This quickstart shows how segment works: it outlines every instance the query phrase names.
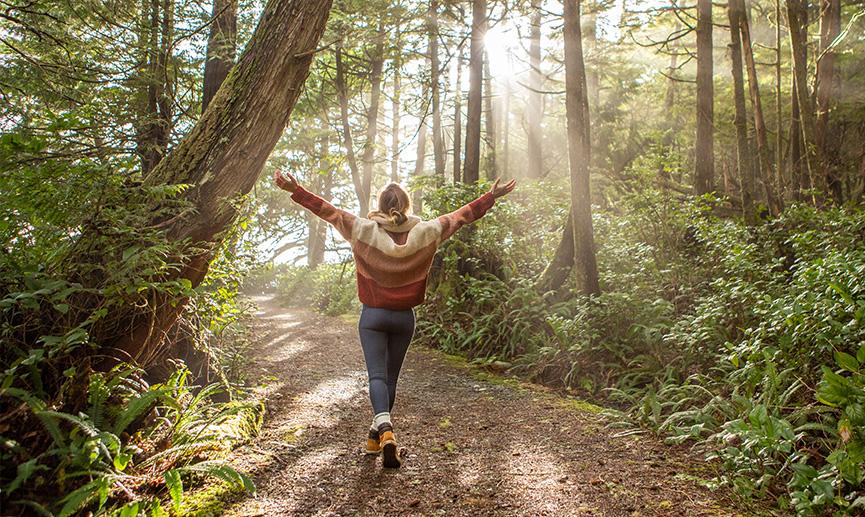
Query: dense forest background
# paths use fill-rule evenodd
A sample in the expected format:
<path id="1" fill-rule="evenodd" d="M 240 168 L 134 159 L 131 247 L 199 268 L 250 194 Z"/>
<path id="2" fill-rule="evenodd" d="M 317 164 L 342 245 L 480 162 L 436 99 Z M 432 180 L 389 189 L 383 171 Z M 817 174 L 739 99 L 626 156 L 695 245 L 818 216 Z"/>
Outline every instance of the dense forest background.
<path id="1" fill-rule="evenodd" d="M 865 4 L 857 0 L 602 1 L 304 0 L 114 0 L 110 1 L 4 0 L 0 9 L 0 231 L 4 237 L 0 261 L 0 500 L 4 513 L 73 515 L 86 509 L 120 515 L 186 513 L 185 488 L 210 475 L 232 490 L 253 490 L 250 479 L 224 462 L 225 454 L 260 428 L 265 406 L 249 393 L 244 367 L 250 345 L 252 304 L 240 293 L 274 289 L 287 303 L 309 304 L 330 315 L 357 310 L 350 248 L 336 233 L 291 202 L 269 179 L 274 167 L 289 170 L 308 188 L 342 207 L 365 216 L 379 189 L 392 180 L 411 188 L 415 213 L 430 218 L 474 199 L 495 177 L 518 178 L 519 188 L 473 227 L 464 229 L 442 248 L 434 264 L 426 303 L 419 311 L 418 341 L 605 404 L 612 424 L 694 445 L 724 467 L 712 484 L 733 486 L 740 497 L 774 501 L 780 512 L 813 515 L 865 512 L 865 206 Z"/>

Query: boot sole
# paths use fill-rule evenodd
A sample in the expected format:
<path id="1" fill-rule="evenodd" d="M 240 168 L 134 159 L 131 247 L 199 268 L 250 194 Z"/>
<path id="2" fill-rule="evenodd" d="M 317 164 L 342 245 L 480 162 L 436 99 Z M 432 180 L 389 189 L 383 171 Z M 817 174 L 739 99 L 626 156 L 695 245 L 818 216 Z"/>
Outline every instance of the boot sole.
<path id="1" fill-rule="evenodd" d="M 399 458 L 398 449 L 395 442 L 388 442 L 383 444 L 382 450 L 383 454 L 383 466 L 386 468 L 399 468 L 401 465 L 401 461 Z"/>

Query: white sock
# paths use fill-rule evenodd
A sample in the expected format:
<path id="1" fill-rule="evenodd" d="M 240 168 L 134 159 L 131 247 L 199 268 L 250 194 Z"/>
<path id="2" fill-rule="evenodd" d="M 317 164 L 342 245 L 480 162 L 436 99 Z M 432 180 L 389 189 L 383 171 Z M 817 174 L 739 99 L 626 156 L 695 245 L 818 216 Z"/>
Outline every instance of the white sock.
<path id="1" fill-rule="evenodd" d="M 379 427 L 382 423 L 390 423 L 391 421 L 389 412 L 382 412 L 375 415 L 372 422 L 372 429 L 377 431 Z"/>

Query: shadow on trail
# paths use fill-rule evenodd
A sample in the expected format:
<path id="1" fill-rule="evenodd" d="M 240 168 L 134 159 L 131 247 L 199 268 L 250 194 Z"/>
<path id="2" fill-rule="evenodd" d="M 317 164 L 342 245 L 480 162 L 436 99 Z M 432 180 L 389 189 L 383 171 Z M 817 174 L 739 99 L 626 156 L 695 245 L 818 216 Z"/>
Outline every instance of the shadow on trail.
<path id="1" fill-rule="evenodd" d="M 613 438 L 596 415 L 566 407 L 557 397 L 538 390 L 518 389 L 477 380 L 465 369 L 448 363 L 439 353 L 414 346 L 410 349 L 401 376 L 393 416 L 397 439 L 408 450 L 403 469 L 382 470 L 379 458 L 361 453 L 371 416 L 363 358 L 354 327 L 340 320 L 300 310 L 280 308 L 267 299 L 258 299 L 260 330 L 264 331 L 253 366 L 265 382 L 262 389 L 268 399 L 268 419 L 259 440 L 236 452 L 235 465 L 253 474 L 259 493 L 232 506 L 229 515 L 349 515 L 414 514 L 505 515 L 718 515 L 731 514 L 727 494 L 711 493 L 697 484 L 693 459 L 648 439 L 636 437 Z"/>

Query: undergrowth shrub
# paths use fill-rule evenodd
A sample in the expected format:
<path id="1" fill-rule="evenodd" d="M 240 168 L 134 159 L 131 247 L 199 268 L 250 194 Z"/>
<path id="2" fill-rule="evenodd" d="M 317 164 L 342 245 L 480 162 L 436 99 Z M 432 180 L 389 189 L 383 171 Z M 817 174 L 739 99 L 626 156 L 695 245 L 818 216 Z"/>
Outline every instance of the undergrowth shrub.
<path id="1" fill-rule="evenodd" d="M 275 285 L 277 297 L 286 303 L 299 306 L 308 307 L 327 315 L 338 315 L 359 311 L 360 305 L 357 299 L 356 289 L 355 268 L 353 262 L 349 261 L 335 264 L 326 263 L 312 269 L 305 266 L 294 267 L 290 266 L 281 266 L 275 274 Z"/>
<path id="2" fill-rule="evenodd" d="M 155 222 L 187 214 L 188 206 L 178 196 L 185 186 L 144 186 L 135 179 L 131 160 L 27 160 L 45 144 L 22 133 L 0 136 L 0 241 L 0 418 L 0 506 L 5 514 L 161 514 L 181 503 L 184 490 L 205 475 L 252 491 L 251 480 L 221 461 L 228 449 L 258 431 L 264 407 L 239 389 L 246 306 L 236 295 L 244 262 L 230 237 L 205 282 L 194 290 L 186 279 L 169 280 L 189 251 L 186 243 L 169 241 Z M 110 354 L 111 331 L 127 328 L 119 318 L 133 306 L 143 307 L 154 292 L 192 300 L 180 321 L 171 331 L 162 346 L 146 351 L 136 366 L 122 363 L 107 371 L 100 361 Z"/>
<path id="3" fill-rule="evenodd" d="M 863 421 L 865 334 L 865 209 L 854 207 L 818 209 L 799 205 L 790 206 L 779 217 L 749 228 L 736 218 L 714 216 L 712 199 L 684 200 L 648 187 L 624 197 L 614 209 L 594 212 L 594 222 L 602 295 L 587 299 L 573 292 L 553 298 L 537 293 L 532 285 L 560 239 L 562 207 L 554 208 L 533 196 L 509 199 L 466 235 L 459 233 L 441 250 L 439 280 L 419 314 L 418 338 L 425 343 L 484 362 L 496 360 L 512 364 L 511 372 L 606 399 L 614 426 L 638 425 L 665 437 L 670 443 L 693 442 L 726 467 L 721 480 L 746 497 L 775 497 L 781 507 L 806 516 L 832 511 L 854 514 L 865 511 Z M 543 232 L 531 237 L 517 219 L 542 212 L 548 215 Z M 449 187 L 440 195 L 446 200 L 462 187 Z M 480 266 L 474 270 L 460 266 L 469 260 Z"/>

